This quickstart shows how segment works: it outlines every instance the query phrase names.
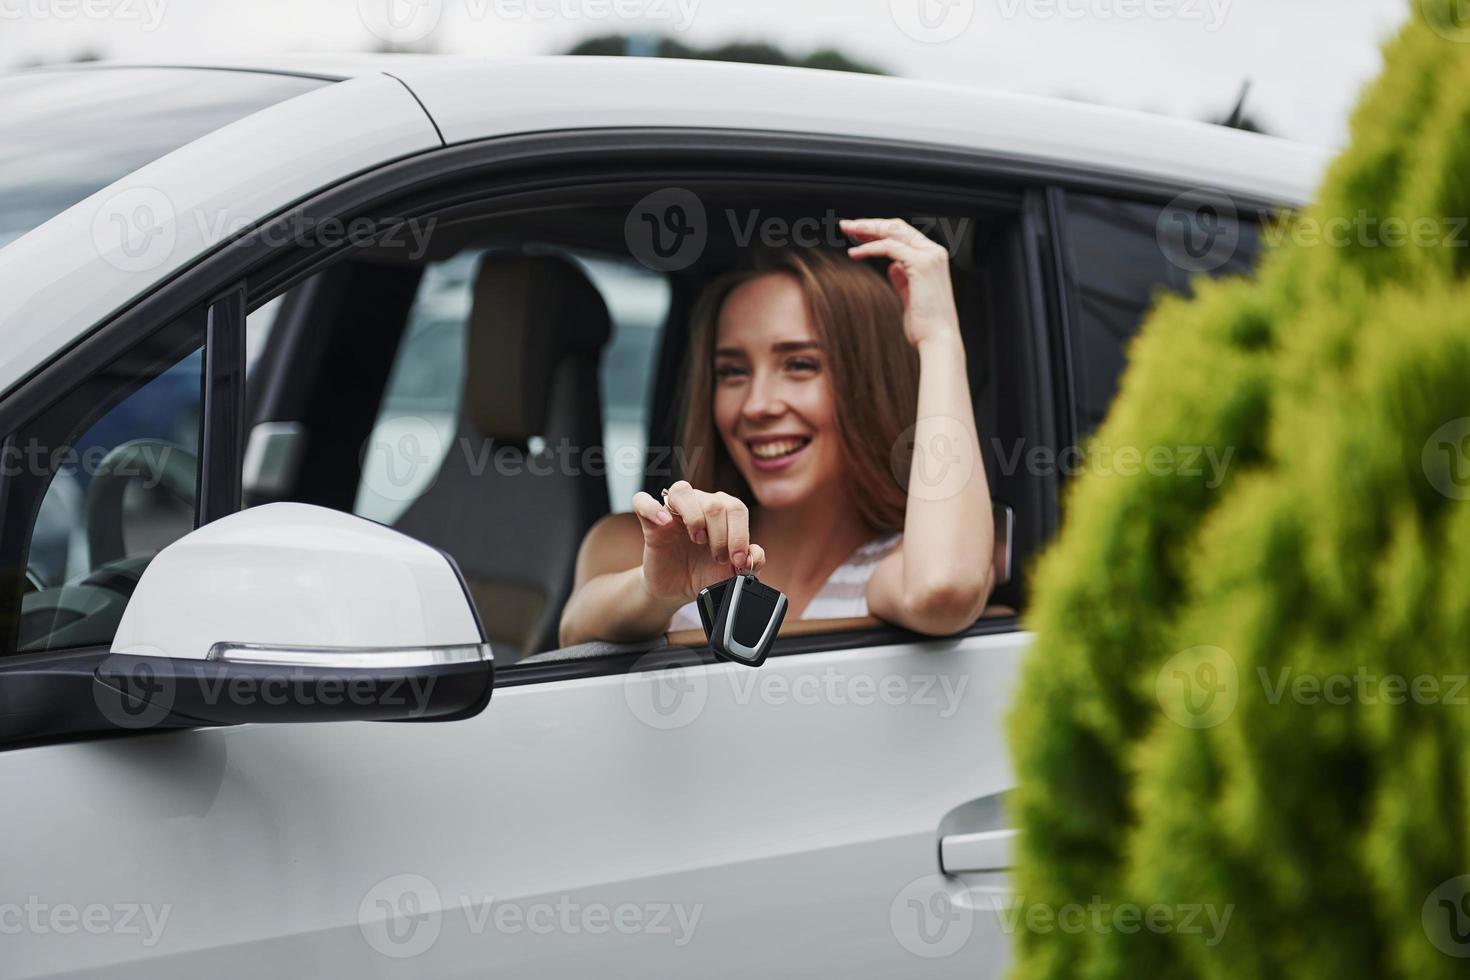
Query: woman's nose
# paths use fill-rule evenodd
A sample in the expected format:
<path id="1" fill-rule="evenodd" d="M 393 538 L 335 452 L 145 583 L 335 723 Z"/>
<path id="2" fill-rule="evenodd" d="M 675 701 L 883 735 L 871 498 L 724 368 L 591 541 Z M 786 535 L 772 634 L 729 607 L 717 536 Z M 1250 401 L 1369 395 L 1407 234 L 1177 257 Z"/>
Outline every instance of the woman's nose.
<path id="1" fill-rule="evenodd" d="M 742 407 L 743 414 L 751 418 L 766 418 L 782 414 L 785 410 L 785 403 L 781 395 L 779 379 L 766 372 L 757 371 L 752 378 L 747 397 Z"/>

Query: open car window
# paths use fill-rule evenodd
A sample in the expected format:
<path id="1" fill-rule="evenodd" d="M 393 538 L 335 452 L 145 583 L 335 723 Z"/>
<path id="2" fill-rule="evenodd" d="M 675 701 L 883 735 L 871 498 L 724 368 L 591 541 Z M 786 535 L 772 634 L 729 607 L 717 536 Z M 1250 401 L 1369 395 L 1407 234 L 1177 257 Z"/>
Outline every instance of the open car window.
<path id="1" fill-rule="evenodd" d="M 1017 400 L 1037 397 L 1023 377 L 1039 360 L 1024 353 L 1038 328 L 1029 304 L 1019 197 L 902 202 L 868 195 L 725 186 L 709 190 L 710 213 L 735 216 L 715 223 L 702 254 L 676 267 L 644 260 L 625 231 L 636 188 L 609 190 L 607 201 L 459 218 L 416 258 L 379 248 L 354 251 L 280 297 L 250 377 L 254 410 L 245 463 L 247 505 L 286 498 L 333 507 L 380 521 L 447 551 L 457 562 L 501 665 L 602 656 L 602 643 L 581 651 L 558 651 L 557 631 L 583 535 L 602 516 L 627 509 L 636 490 L 655 492 L 682 475 L 676 450 L 693 303 L 707 283 L 747 259 L 750 248 L 782 244 L 743 234 L 749 227 L 834 228 L 837 213 L 913 214 L 949 246 L 977 413 L 991 485 L 1005 539 L 1020 555 L 1040 534 L 1034 510 L 1007 510 L 1007 501 L 1035 499 L 1033 473 L 996 465 L 1008 447 L 1035 439 L 1023 428 L 1036 413 L 1017 409 Z M 781 635 L 814 637 L 839 632 L 856 643 L 875 642 L 888 628 L 870 619 L 790 620 Z M 995 616 L 1012 614 L 1021 595 L 1013 580 L 995 594 Z M 653 646 L 700 641 L 676 632 Z"/>

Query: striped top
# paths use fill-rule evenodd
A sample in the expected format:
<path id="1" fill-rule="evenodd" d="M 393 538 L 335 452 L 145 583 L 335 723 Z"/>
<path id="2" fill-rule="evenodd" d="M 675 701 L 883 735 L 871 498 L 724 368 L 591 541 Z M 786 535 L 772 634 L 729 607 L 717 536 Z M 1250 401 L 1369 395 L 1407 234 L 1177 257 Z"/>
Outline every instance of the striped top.
<path id="1" fill-rule="evenodd" d="M 859 547 L 842 565 L 835 569 L 804 610 L 801 618 L 807 620 L 861 617 L 869 615 L 866 599 L 866 587 L 878 563 L 901 541 L 901 533 L 873 540 Z M 676 611 L 669 630 L 703 629 L 695 602 L 690 602 Z"/>

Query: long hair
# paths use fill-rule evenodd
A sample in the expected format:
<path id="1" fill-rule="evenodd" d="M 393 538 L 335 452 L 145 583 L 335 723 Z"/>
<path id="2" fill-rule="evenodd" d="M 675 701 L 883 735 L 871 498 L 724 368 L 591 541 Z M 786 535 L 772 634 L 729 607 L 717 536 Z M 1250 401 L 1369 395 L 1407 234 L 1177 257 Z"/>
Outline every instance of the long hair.
<path id="1" fill-rule="evenodd" d="M 861 518 L 878 534 L 902 529 L 907 494 L 897 475 L 907 478 L 911 440 L 898 441 L 915 423 L 919 373 L 918 355 L 903 335 L 903 305 L 893 286 L 869 264 L 856 262 L 843 253 L 821 248 L 789 248 L 758 253 L 750 265 L 719 277 L 700 295 L 694 310 L 688 369 L 684 389 L 681 443 L 684 478 L 698 489 L 728 492 L 753 505 L 749 489 L 733 463 L 716 428 L 713 411 L 715 341 L 721 308 L 733 289 L 749 281 L 772 273 L 788 275 L 801 287 L 809 315 L 825 351 L 836 408 L 836 432 L 847 468 L 846 483 L 852 490 Z"/>

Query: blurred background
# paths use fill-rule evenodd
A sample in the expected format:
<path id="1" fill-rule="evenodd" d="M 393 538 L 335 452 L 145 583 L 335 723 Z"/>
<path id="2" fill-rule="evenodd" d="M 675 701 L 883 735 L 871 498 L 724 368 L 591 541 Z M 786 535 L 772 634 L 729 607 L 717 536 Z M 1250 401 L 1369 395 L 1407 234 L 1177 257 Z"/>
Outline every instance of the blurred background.
<path id="1" fill-rule="evenodd" d="M 1379 46 L 1410 14 L 1415 0 L 0 0 L 0 70 L 99 59 L 139 62 L 198 63 L 275 58 L 290 54 L 395 51 L 493 57 L 581 54 L 711 58 L 856 70 L 1005 91 L 1061 97 L 1255 129 L 1303 142 L 1335 147 L 1346 141 L 1346 117 L 1363 84 L 1381 69 Z M 515 98 L 515 92 L 486 92 L 485 98 Z"/>

